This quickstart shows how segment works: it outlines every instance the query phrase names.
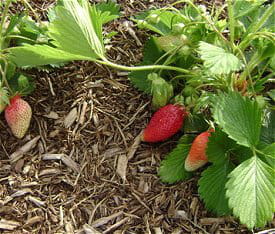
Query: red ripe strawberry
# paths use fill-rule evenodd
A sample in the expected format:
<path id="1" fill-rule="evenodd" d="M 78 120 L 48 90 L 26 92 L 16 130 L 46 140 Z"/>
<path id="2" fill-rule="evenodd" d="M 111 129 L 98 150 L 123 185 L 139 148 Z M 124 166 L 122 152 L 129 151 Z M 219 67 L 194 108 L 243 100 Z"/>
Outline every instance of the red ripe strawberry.
<path id="1" fill-rule="evenodd" d="M 6 107 L 5 112 L 5 118 L 13 134 L 18 138 L 22 138 L 25 134 L 29 127 L 32 114 L 31 106 L 18 95 L 13 97 L 10 101 L 10 105 Z"/>
<path id="2" fill-rule="evenodd" d="M 213 129 L 209 129 L 211 130 L 202 133 L 197 136 L 194 140 L 192 144 L 191 148 L 187 157 L 185 161 L 185 170 L 188 171 L 194 171 L 206 164 L 208 161 L 208 159 L 206 153 L 206 149 L 209 137 L 214 130 Z"/>
<path id="3" fill-rule="evenodd" d="M 187 115 L 183 106 L 177 105 L 169 104 L 161 108 L 156 112 L 155 112 L 146 128 L 144 130 L 141 137 L 142 141 L 149 142 L 156 142 L 163 141 L 167 139 L 172 136 L 179 131 L 183 124 L 185 116 Z"/>

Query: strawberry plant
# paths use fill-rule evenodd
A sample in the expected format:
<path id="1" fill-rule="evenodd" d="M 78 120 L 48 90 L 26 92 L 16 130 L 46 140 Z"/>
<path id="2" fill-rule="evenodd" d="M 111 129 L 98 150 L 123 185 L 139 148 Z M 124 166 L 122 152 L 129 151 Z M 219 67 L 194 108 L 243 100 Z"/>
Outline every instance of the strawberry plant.
<path id="1" fill-rule="evenodd" d="M 275 141 L 274 137 L 275 121 L 273 78 L 275 66 L 274 19 L 274 4 L 264 0 L 254 1 L 235 1 L 227 0 L 223 6 L 215 6 L 211 9 L 194 4 L 191 0 L 181 0 L 162 9 L 152 9 L 133 18 L 139 28 L 152 31 L 152 37 L 145 43 L 143 61 L 137 66 L 130 67 L 113 63 L 106 54 L 104 35 L 104 24 L 120 16 L 118 4 L 110 2 L 90 5 L 87 0 L 59 1 L 49 14 L 50 21 L 46 35 L 49 39 L 49 44 L 26 44 L 8 49 L 8 58 L 20 67 L 28 67 L 62 63 L 74 60 L 88 60 L 122 70 L 130 71 L 129 78 L 134 86 L 152 96 L 153 108 L 158 110 L 143 133 L 142 140 L 149 142 L 163 141 L 182 129 L 184 133 L 175 149 L 160 164 L 159 175 L 162 181 L 170 184 L 190 178 L 193 171 L 208 163 L 208 167 L 204 167 L 199 183 L 199 194 L 208 209 L 218 215 L 234 215 L 249 228 L 262 227 L 272 220 L 274 211 Z M 182 9 L 174 6 L 184 3 Z"/>
<path id="2" fill-rule="evenodd" d="M 0 7 L 3 9 L 0 19 L 0 113 L 5 110 L 5 116 L 8 124 L 11 128 L 13 134 L 18 138 L 22 138 L 25 134 L 28 128 L 31 117 L 31 109 L 28 103 L 18 96 L 24 96 L 29 94 L 33 91 L 34 87 L 32 79 L 16 66 L 9 57 L 8 52 L 9 48 L 19 46 L 25 44 L 42 44 L 48 42 L 45 33 L 47 29 L 41 26 L 41 22 L 37 23 L 27 15 L 27 11 L 15 14 L 10 14 L 9 11 L 10 6 L 17 1 L 8 0 L 4 3 L 1 3 Z M 21 1 L 28 7 L 30 7 L 26 1 Z"/>
<path id="3" fill-rule="evenodd" d="M 173 183 L 190 178 L 193 171 L 209 162 L 209 166 L 202 173 L 199 182 L 199 195 L 209 210 L 219 215 L 234 215 L 250 228 L 265 226 L 266 222 L 271 221 L 275 210 L 274 203 L 275 149 L 274 132 L 274 100 L 272 87 L 274 72 L 274 28 L 274 4 L 268 4 L 263 1 L 228 1 L 221 9 L 217 8 L 208 10 L 204 7 L 195 5 L 192 1 L 178 1 L 177 3 L 188 2 L 181 10 L 171 6 L 160 9 L 152 9 L 137 16 L 133 19 L 139 28 L 148 29 L 156 33 L 149 40 L 145 46 L 142 64 L 158 63 L 175 66 L 179 66 L 189 70 L 189 73 L 182 74 L 160 70 L 157 74 L 168 84 L 172 85 L 176 99 L 181 97 L 186 108 L 190 113 L 183 129 L 184 133 L 175 149 L 163 160 L 159 169 L 159 175 L 162 181 L 168 183 Z M 130 79 L 137 88 L 153 96 L 153 101 L 160 94 L 152 92 L 153 82 L 149 79 L 152 71 L 139 71 L 130 73 Z M 216 130 L 212 132 L 206 131 L 207 125 L 203 127 L 203 119 L 210 123 L 210 127 Z M 220 16 L 226 6 L 228 19 Z M 151 20 L 152 14 L 157 20 Z"/>

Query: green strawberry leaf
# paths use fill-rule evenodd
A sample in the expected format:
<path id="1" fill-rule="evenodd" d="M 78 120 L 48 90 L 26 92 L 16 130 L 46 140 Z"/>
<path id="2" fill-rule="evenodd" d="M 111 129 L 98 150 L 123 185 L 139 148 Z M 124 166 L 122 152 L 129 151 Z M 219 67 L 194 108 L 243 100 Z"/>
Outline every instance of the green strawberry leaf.
<path id="1" fill-rule="evenodd" d="M 233 7 L 234 17 L 235 19 L 243 17 L 254 11 L 258 9 L 260 5 L 262 5 L 265 0 L 255 1 L 250 1 L 244 0 L 242 1 L 234 1 Z"/>
<path id="2" fill-rule="evenodd" d="M 238 145 L 238 146 L 235 151 L 234 149 L 232 160 L 235 162 L 235 160 L 237 160 L 236 163 L 239 164 L 249 159 L 253 156 L 253 151 L 249 148 L 244 146 Z"/>
<path id="3" fill-rule="evenodd" d="M 275 143 L 271 144 L 270 144 L 265 147 L 266 148 L 261 149 L 261 151 L 264 155 L 265 160 L 274 170 L 275 168 Z"/>
<path id="4" fill-rule="evenodd" d="M 170 184 L 178 182 L 182 180 L 186 180 L 191 177 L 192 173 L 185 171 L 184 165 L 185 159 L 187 156 L 189 152 L 194 137 L 189 135 L 185 135 L 180 139 L 178 144 L 174 150 L 169 153 L 161 163 L 158 173 L 162 182 Z"/>
<path id="5" fill-rule="evenodd" d="M 13 31 L 15 27 L 19 24 L 22 19 L 22 18 L 24 15 L 22 14 L 18 15 L 20 14 L 16 14 L 11 16 L 7 27 L 3 34 L 3 36 L 6 36 Z"/>
<path id="6" fill-rule="evenodd" d="M 184 132 L 187 133 L 194 133 L 203 132 L 207 130 L 209 126 L 204 117 L 202 114 L 193 115 L 189 114 L 186 119 L 184 123 Z"/>
<path id="7" fill-rule="evenodd" d="M 106 2 L 103 2 L 96 5 L 96 9 L 100 12 L 102 23 L 103 24 L 107 23 L 119 17 L 120 11 L 120 6 L 114 2 L 110 1 Z"/>
<path id="8" fill-rule="evenodd" d="M 207 169 L 203 171 L 202 176 L 198 182 L 199 186 L 198 191 L 200 196 L 203 200 L 207 209 L 214 212 L 218 215 L 231 215 L 231 210 L 228 205 L 228 200 L 226 196 L 226 192 L 225 185 L 228 180 L 228 174 L 234 169 L 233 165 L 226 161 L 222 164 L 218 165 L 210 165 Z"/>
<path id="9" fill-rule="evenodd" d="M 275 142 L 275 110 L 266 110 L 264 116 L 263 127 L 262 125 L 260 140 L 261 138 L 261 141 L 266 143 L 267 144 L 271 144 Z"/>
<path id="10" fill-rule="evenodd" d="M 260 136 L 261 124 L 261 120 L 262 112 L 258 105 L 256 101 L 251 101 L 248 97 L 243 97 L 237 92 L 231 92 L 227 94 L 221 94 L 217 96 L 215 105 L 214 106 L 213 116 L 216 122 L 223 130 L 231 138 L 236 141 L 241 145 L 249 147 L 258 145 L 259 140 Z"/>
<path id="11" fill-rule="evenodd" d="M 210 73 L 215 75 L 228 74 L 233 71 L 237 71 L 241 69 L 242 68 L 242 64 L 240 60 L 233 54 L 226 51 L 222 48 L 213 45 L 202 41 L 199 43 L 199 47 L 198 51 L 201 57 L 204 62 L 204 67 L 209 70 Z"/>
<path id="12" fill-rule="evenodd" d="M 226 162 L 229 158 L 230 151 L 232 151 L 237 146 L 236 142 L 235 142 L 231 139 L 223 132 L 219 129 L 217 128 L 214 133 L 212 131 L 210 138 L 209 136 L 209 141 L 207 145 L 206 154 L 208 158 L 209 162 L 211 162 L 215 164 L 222 164 Z"/>
<path id="13" fill-rule="evenodd" d="M 56 47 L 54 48 L 46 45 L 40 46 L 39 45 L 31 46 L 26 45 L 21 47 L 11 48 L 12 58 L 15 63 L 19 66 L 34 66 L 52 64 L 74 60 L 93 60 L 104 57 L 104 49 L 102 35 L 102 20 L 100 17 L 100 12 L 97 11 L 95 6 L 89 5 L 88 1 L 80 1 L 74 0 L 72 1 L 62 1 L 63 6 L 59 5 L 55 7 L 54 12 L 56 15 L 48 27 L 49 33 L 49 36 L 54 40 L 50 42 Z"/>
<path id="14" fill-rule="evenodd" d="M 154 71 L 152 70 L 148 70 L 144 71 L 134 71 L 129 73 L 128 77 L 133 86 L 141 91 L 146 92 L 144 93 L 150 94 L 151 92 L 151 81 L 147 79 L 148 75 L 152 72 Z M 139 64 L 137 65 L 151 65 L 152 63 L 147 62 L 143 62 Z"/>
<path id="15" fill-rule="evenodd" d="M 71 54 L 62 50 L 58 49 L 45 45 L 37 45 L 33 46 L 29 45 L 25 45 L 23 46 L 10 48 L 9 51 L 10 52 L 9 59 L 14 62 L 17 66 L 21 67 L 30 66 L 30 67 L 50 64 L 54 64 L 66 62 L 74 60 L 91 60 L 91 58 L 82 56 L 81 55 Z"/>
<path id="16" fill-rule="evenodd" d="M 241 223 L 247 225 L 247 227 L 251 229 L 255 227 L 264 227 L 268 221 L 271 221 L 273 217 L 273 212 L 275 211 L 274 202 L 274 192 L 275 182 L 274 178 L 275 174 L 273 169 L 261 160 L 256 156 L 254 156 L 241 164 L 236 168 L 229 174 L 229 180 L 226 185 L 227 190 L 226 195 L 229 199 L 229 207 L 233 209 L 233 214 L 237 217 L 239 217 Z"/>
<path id="17" fill-rule="evenodd" d="M 58 6 L 55 9 L 56 14 L 57 16 L 53 22 L 49 26 L 49 33 L 50 37 L 54 39 L 53 44 L 60 49 L 64 51 L 68 52 L 72 54 L 81 55 L 87 57 L 91 57 L 95 58 L 104 54 L 103 43 L 100 39 L 102 35 L 99 35 L 97 27 L 100 25 L 101 21 L 100 17 L 97 15 L 99 14 L 94 8 L 91 8 L 87 1 L 81 1 L 81 4 L 74 0 L 75 1 L 64 1 L 64 7 Z M 99 17 L 95 20 L 99 25 L 92 22 L 91 13 Z M 93 12 L 89 12 L 93 10 Z"/>
<path id="18" fill-rule="evenodd" d="M 10 61 L 8 61 L 6 71 L 6 77 L 8 80 L 13 77 L 16 71 L 16 67 L 15 64 L 14 64 Z M 4 71 L 5 66 L 4 62 L 0 59 L 0 65 Z M 1 74 L 0 76 L 0 81 L 1 79 Z"/>
<path id="19" fill-rule="evenodd" d="M 270 59 L 270 63 L 269 61 L 270 65 L 270 66 L 274 73 L 275 69 L 275 53 Z M 271 96 L 274 102 L 275 100 L 274 88 L 273 91 L 271 90 L 273 93 L 273 95 Z"/>
<path id="20" fill-rule="evenodd" d="M 155 37 L 151 37 L 148 41 L 147 40 L 144 46 L 143 55 L 143 61 L 149 63 L 149 62 L 153 63 L 157 61 L 163 54 L 163 53 L 159 47 L 157 46 L 156 39 Z"/>

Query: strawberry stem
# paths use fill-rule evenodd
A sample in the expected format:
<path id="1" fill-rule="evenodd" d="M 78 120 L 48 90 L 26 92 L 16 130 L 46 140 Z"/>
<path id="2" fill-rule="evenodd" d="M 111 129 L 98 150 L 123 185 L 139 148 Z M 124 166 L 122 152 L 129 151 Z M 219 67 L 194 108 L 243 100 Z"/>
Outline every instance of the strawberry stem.
<path id="1" fill-rule="evenodd" d="M 106 59 L 103 60 L 105 61 L 101 60 L 97 60 L 95 61 L 101 64 L 109 66 L 113 68 L 120 69 L 118 70 L 133 71 L 139 71 L 150 70 L 163 69 L 176 71 L 182 73 L 192 73 L 192 72 L 186 69 L 181 68 L 172 66 L 162 65 L 152 65 L 138 66 L 132 67 L 116 64 Z"/>
<path id="2" fill-rule="evenodd" d="M 2 50 L 3 43 L 5 39 L 3 36 L 4 26 L 4 25 L 6 21 L 9 8 L 11 1 L 12 0 L 7 0 L 6 5 L 5 3 L 5 8 L 4 8 L 0 23 L 0 50 Z"/>

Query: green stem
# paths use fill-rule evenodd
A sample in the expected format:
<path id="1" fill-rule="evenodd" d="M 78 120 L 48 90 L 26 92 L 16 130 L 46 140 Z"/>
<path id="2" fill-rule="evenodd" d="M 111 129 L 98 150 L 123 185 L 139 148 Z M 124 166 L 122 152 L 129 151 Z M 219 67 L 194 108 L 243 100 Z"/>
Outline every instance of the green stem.
<path id="1" fill-rule="evenodd" d="M 274 43 L 274 40 L 275 34 L 270 32 L 258 32 L 256 33 L 250 34 L 245 37 L 245 38 L 238 46 L 240 50 L 244 51 L 248 46 L 251 42 L 252 41 L 259 38 L 259 37 L 269 40 Z"/>
<path id="2" fill-rule="evenodd" d="M 233 8 L 232 4 L 232 0 L 227 0 L 228 10 L 229 23 L 230 37 L 231 43 L 234 44 L 235 32 L 235 21 Z"/>
<path id="3" fill-rule="evenodd" d="M 258 31 L 264 24 L 269 17 L 274 13 L 275 3 L 273 2 L 269 8 L 265 11 L 263 15 L 258 22 L 258 23 L 253 26 L 252 27 L 249 31 L 248 29 L 248 33 L 254 33 Z"/>
<path id="4" fill-rule="evenodd" d="M 251 77 L 250 74 L 258 64 L 262 62 L 262 60 L 259 55 L 256 51 L 250 60 L 248 64 L 246 64 L 246 69 L 244 70 L 240 76 L 240 80 L 245 80 L 248 75 L 250 79 L 250 81 L 253 89 L 253 93 L 254 91 L 253 82 Z"/>
<path id="5" fill-rule="evenodd" d="M 174 49 L 172 50 L 174 50 L 166 59 L 162 65 L 166 66 L 167 65 L 169 64 L 172 59 L 176 54 L 178 51 L 182 46 L 180 46 Z M 161 73 L 163 69 L 160 69 L 159 72 L 159 76 L 161 76 Z"/>
<path id="6" fill-rule="evenodd" d="M 154 65 L 158 64 L 160 61 L 170 54 L 173 53 L 174 50 L 176 50 L 176 48 L 174 48 L 170 50 L 157 59 L 154 63 Z"/>
<path id="7" fill-rule="evenodd" d="M 237 52 L 241 55 L 239 56 L 241 56 L 245 66 L 245 70 L 242 73 L 240 77 L 241 82 L 242 81 L 246 80 L 246 75 L 248 75 L 249 80 L 251 84 L 253 83 L 253 81 L 249 70 L 249 66 L 245 56 L 242 50 L 237 46 L 236 47 Z M 254 86 L 253 85 L 251 86 L 252 88 L 252 92 L 255 94 Z M 247 74 L 246 71 L 249 71 Z"/>
<path id="8" fill-rule="evenodd" d="M 5 37 L 8 38 L 17 38 L 27 40 L 35 43 L 36 41 L 32 39 L 22 36 L 16 35 L 9 35 Z"/>
<path id="9" fill-rule="evenodd" d="M 150 65 L 140 66 L 130 67 L 122 65 L 116 64 L 106 59 L 102 60 L 96 60 L 95 62 L 105 65 L 106 65 L 119 70 L 130 71 L 137 71 L 152 70 L 163 69 L 176 71 L 182 73 L 191 73 L 189 70 L 177 67 L 162 65 Z"/>
<path id="10" fill-rule="evenodd" d="M 10 87 L 6 78 L 7 71 L 8 65 L 8 63 L 5 58 L 2 58 L 4 62 L 4 71 L 0 65 L 0 72 L 2 77 L 1 86 L 2 88 L 3 86 L 4 84 L 8 89 L 11 94 L 12 92 L 12 91 Z"/>
<path id="11" fill-rule="evenodd" d="M 12 0 L 7 0 L 6 5 L 5 3 L 5 8 L 4 8 L 0 23 L 0 49 L 1 51 L 3 44 L 2 46 L 4 39 L 3 35 L 4 25 L 6 21 L 6 17 L 8 13 L 9 8 L 11 1 Z"/>

